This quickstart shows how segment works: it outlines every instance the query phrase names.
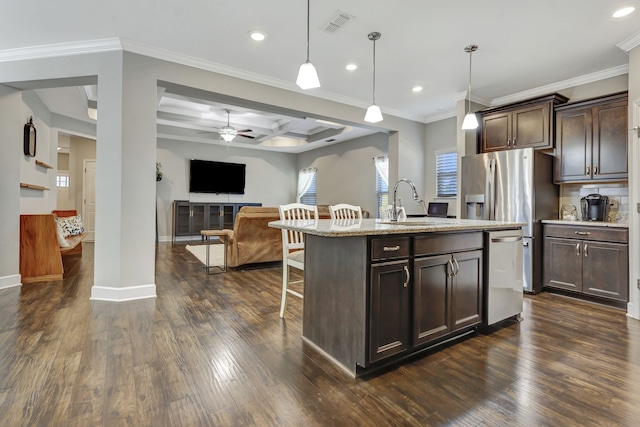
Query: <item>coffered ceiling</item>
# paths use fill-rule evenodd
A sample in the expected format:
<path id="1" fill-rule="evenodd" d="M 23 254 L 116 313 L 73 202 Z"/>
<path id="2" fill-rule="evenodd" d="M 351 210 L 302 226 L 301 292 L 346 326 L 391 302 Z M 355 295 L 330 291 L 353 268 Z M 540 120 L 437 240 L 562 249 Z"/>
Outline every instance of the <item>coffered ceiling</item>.
<path id="1" fill-rule="evenodd" d="M 630 2 L 622 0 L 547 0 L 525 1 L 501 0 L 401 0 L 397 2 L 350 0 L 312 0 L 310 12 L 310 58 L 317 69 L 322 87 L 306 91 L 309 95 L 362 107 L 363 111 L 372 100 L 372 44 L 366 37 L 371 30 L 383 33 L 376 45 L 376 100 L 384 113 L 424 122 L 454 116 L 456 101 L 465 95 L 469 75 L 469 58 L 463 48 L 472 43 L 480 46 L 473 56 L 473 98 L 486 104 L 496 105 L 626 73 L 629 57 L 618 45 L 638 42 L 640 26 L 640 10 L 624 18 L 614 19 L 611 12 Z M 193 0 L 186 2 L 139 0 L 135 2 L 97 2 L 32 0 L 24 4 L 6 5 L 0 15 L 0 60 L 9 60 L 19 48 L 65 43 L 72 43 L 119 38 L 135 44 L 139 51 L 202 62 L 221 72 L 302 93 L 295 83 L 298 66 L 306 60 L 306 2 L 302 0 L 280 0 L 276 2 L 253 0 Z M 292 116 L 259 108 L 167 94 L 158 105 L 158 127 L 160 135 L 219 140 L 212 130 L 226 124 L 226 109 L 230 109 L 230 125 L 239 130 L 251 129 L 250 138 L 236 138 L 238 144 L 268 149 L 285 141 L 294 141 L 293 150 L 303 150 L 332 139 L 336 142 L 373 132 L 361 126 L 321 123 L 301 112 Z M 39 90 L 39 94 L 52 111 L 88 121 L 85 109 L 68 105 L 74 99 L 86 103 L 86 91 L 75 88 Z M 251 30 L 265 31 L 266 39 L 259 43 L 248 37 Z M 357 64 L 357 70 L 345 70 L 346 64 Z M 411 91 L 416 85 L 424 88 L 419 92 Z"/>

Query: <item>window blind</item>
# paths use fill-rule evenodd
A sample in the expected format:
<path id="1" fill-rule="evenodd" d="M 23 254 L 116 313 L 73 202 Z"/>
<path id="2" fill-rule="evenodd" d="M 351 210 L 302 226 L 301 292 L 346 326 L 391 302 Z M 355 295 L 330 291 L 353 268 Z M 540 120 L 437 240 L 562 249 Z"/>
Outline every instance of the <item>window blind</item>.
<path id="1" fill-rule="evenodd" d="M 436 189 L 437 197 L 455 197 L 457 194 L 457 151 L 448 151 L 436 153 Z"/>

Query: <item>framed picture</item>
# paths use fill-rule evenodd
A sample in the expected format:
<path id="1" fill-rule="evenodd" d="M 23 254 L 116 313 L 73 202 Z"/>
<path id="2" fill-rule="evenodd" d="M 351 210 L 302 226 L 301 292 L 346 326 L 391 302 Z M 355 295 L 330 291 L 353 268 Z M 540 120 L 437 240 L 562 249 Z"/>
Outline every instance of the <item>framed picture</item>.
<path id="1" fill-rule="evenodd" d="M 24 155 L 28 156 L 35 157 L 36 153 L 36 129 L 33 123 L 32 117 L 30 117 L 28 122 L 24 126 L 24 139 L 23 144 Z"/>

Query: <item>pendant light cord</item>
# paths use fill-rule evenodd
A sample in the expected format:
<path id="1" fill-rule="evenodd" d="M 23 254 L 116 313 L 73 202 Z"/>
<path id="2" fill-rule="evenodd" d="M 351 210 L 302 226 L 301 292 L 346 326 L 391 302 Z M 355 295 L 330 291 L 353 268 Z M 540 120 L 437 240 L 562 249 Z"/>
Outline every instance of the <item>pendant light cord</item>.
<path id="1" fill-rule="evenodd" d="M 373 97 L 373 104 L 376 104 L 375 96 L 376 80 L 376 50 L 375 46 L 376 44 L 376 40 L 374 37 L 373 44 L 373 91 L 372 89 Z"/>
<path id="2" fill-rule="evenodd" d="M 310 62 L 310 0 L 307 0 L 307 56 L 306 63 Z"/>
<path id="3" fill-rule="evenodd" d="M 469 94 L 468 107 L 468 115 L 471 111 L 471 90 L 472 82 L 471 84 L 472 72 L 472 54 L 473 50 L 471 49 L 470 48 L 469 55 L 469 82 L 469 86 L 468 90 Z"/>

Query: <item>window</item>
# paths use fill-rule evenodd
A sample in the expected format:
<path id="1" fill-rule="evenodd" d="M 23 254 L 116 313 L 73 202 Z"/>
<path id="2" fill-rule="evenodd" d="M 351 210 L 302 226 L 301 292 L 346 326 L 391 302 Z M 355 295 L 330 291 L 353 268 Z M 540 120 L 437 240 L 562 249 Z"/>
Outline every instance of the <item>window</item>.
<path id="1" fill-rule="evenodd" d="M 457 152 L 449 150 L 436 152 L 436 197 L 455 197 L 457 194 Z"/>
<path id="2" fill-rule="evenodd" d="M 376 217 L 380 218 L 380 208 L 389 204 L 388 201 L 388 157 L 378 157 L 374 158 L 376 174 Z"/>
<path id="3" fill-rule="evenodd" d="M 57 175 L 57 179 L 56 183 L 57 187 L 69 187 L 69 176 L 67 175 Z"/>
<path id="4" fill-rule="evenodd" d="M 316 188 L 317 168 L 307 168 L 299 170 L 297 197 L 299 203 L 310 205 L 316 205 Z"/>

